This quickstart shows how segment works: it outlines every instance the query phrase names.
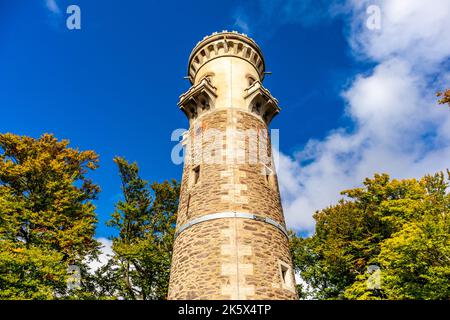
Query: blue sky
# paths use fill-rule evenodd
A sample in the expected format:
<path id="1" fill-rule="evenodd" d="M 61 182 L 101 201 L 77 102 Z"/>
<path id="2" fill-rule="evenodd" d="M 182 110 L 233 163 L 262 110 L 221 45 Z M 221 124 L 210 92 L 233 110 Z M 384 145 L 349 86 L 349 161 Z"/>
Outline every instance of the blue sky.
<path id="1" fill-rule="evenodd" d="M 267 67 L 273 74 L 266 77 L 264 84 L 280 102 L 283 111 L 272 123 L 272 128 L 280 128 L 281 166 L 279 176 L 288 224 L 303 233 L 313 230 L 311 215 L 315 210 L 338 199 L 338 190 L 356 186 L 361 179 L 378 171 L 387 171 L 398 177 L 415 176 L 445 168 L 446 163 L 440 160 L 450 154 L 450 118 L 433 106 L 433 90 L 424 93 L 431 77 L 436 88 L 448 84 L 448 46 L 428 39 L 440 36 L 444 43 L 448 37 L 441 27 L 448 19 L 448 5 L 443 1 L 433 0 L 442 12 L 433 21 L 425 20 L 421 26 L 427 33 L 418 32 L 413 24 L 424 10 L 422 3 L 413 0 L 403 13 L 400 2 L 377 1 L 384 15 L 382 29 L 373 34 L 364 29 L 366 1 L 226 1 L 179 1 L 35 0 L 1 0 L 0 5 L 0 131 L 38 137 L 46 131 L 71 141 L 71 146 L 95 151 L 100 155 L 101 167 L 90 176 L 103 188 L 97 203 L 100 222 L 96 236 L 105 237 L 112 233 L 104 225 L 120 195 L 120 182 L 112 157 L 119 155 L 138 162 L 144 179 L 155 181 L 181 177 L 182 168 L 171 163 L 170 153 L 174 143 L 169 140 L 172 130 L 188 126 L 185 117 L 177 108 L 178 96 L 190 87 L 185 79 L 187 60 L 193 46 L 206 35 L 226 29 L 246 32 L 257 41 L 264 53 Z M 81 9 L 81 30 L 67 30 L 66 25 L 66 7 L 76 3 Z M 417 118 L 417 112 L 426 104 L 426 118 Z"/>

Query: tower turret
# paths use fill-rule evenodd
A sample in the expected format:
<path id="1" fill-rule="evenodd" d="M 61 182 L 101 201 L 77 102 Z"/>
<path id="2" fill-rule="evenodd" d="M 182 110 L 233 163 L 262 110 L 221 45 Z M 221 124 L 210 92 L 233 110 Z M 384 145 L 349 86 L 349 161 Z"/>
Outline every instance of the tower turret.
<path id="1" fill-rule="evenodd" d="M 260 49 L 254 41 L 244 34 L 224 31 L 207 36 L 195 46 L 189 58 L 188 76 L 192 86 L 188 91 L 180 96 L 179 106 L 188 118 L 190 126 L 184 140 L 186 150 L 169 289 L 169 299 L 293 299 L 297 298 L 288 241 L 267 126 L 279 111 L 278 102 L 262 84 L 265 72 L 265 63 Z"/>

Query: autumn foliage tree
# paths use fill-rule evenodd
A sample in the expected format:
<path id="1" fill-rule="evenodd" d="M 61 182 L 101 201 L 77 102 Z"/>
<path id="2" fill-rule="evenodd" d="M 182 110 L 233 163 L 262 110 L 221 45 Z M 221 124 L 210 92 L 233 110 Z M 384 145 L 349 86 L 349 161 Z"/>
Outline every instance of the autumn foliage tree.
<path id="1" fill-rule="evenodd" d="M 450 89 L 449 89 L 444 92 L 439 92 L 435 95 L 440 98 L 438 102 L 440 104 L 448 104 L 450 107 Z"/>
<path id="2" fill-rule="evenodd" d="M 45 134 L 38 139 L 10 134 L 0 134 L 0 299 L 50 299 L 68 296 L 66 281 L 69 275 L 67 270 L 69 265 L 75 265 L 82 269 L 86 268 L 86 260 L 95 256 L 99 245 L 94 238 L 95 226 L 97 222 L 95 207 L 92 202 L 97 196 L 100 188 L 87 178 L 87 174 L 98 167 L 98 156 L 92 151 L 81 151 L 70 148 L 67 140 L 58 141 L 53 135 Z"/>
<path id="3" fill-rule="evenodd" d="M 98 167 L 98 156 L 92 151 L 81 151 L 71 148 L 66 140 L 59 141 L 52 135 L 46 134 L 38 139 L 10 134 L 0 134 L 0 299 L 148 299 L 165 299 L 167 293 L 180 185 L 175 180 L 149 184 L 140 177 L 138 166 L 119 157 L 115 157 L 122 185 L 122 199 L 117 202 L 108 225 L 116 229 L 117 233 L 112 239 L 113 254 L 107 263 L 93 274 L 87 273 L 89 260 L 97 257 L 99 245 L 94 236 L 97 221 L 94 203 L 100 188 L 86 176 Z M 450 299 L 450 207 L 449 178 L 443 172 L 418 179 L 391 180 L 387 174 L 379 174 L 365 180 L 362 187 L 343 191 L 344 198 L 336 204 L 315 213 L 316 227 L 314 235 L 304 238 L 291 234 L 291 248 L 296 272 L 300 273 L 303 283 L 299 289 L 301 296 L 322 299 Z M 82 272 L 81 285 L 77 288 L 68 290 L 69 266 L 78 266 Z"/>
<path id="4" fill-rule="evenodd" d="M 386 173 L 364 181 L 365 186 L 341 192 L 347 197 L 337 204 L 317 212 L 314 216 L 316 223 L 315 235 L 308 238 L 292 236 L 291 245 L 295 267 L 306 284 L 300 288 L 301 295 L 321 299 L 450 299 L 450 195 L 448 191 L 449 181 L 442 172 L 432 176 L 428 175 L 420 179 L 391 180 Z"/>

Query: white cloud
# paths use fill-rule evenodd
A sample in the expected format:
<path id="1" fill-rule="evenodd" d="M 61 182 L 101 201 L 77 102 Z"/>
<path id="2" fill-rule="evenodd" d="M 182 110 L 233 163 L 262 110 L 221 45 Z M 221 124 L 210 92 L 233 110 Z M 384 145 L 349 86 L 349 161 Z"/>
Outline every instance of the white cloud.
<path id="1" fill-rule="evenodd" d="M 339 191 L 361 185 L 364 178 L 372 176 L 376 172 L 385 172 L 396 178 L 417 177 L 450 167 L 450 111 L 446 108 L 436 106 L 435 90 L 450 86 L 450 74 L 443 66 L 450 58 L 450 33 L 447 29 L 450 18 L 450 2 L 443 0 L 419 1 L 386 0 L 378 1 L 382 15 L 382 29 L 373 31 L 365 28 L 366 8 L 372 2 L 351 0 L 347 4 L 351 25 L 348 40 L 356 57 L 372 60 L 378 63 L 369 74 L 356 75 L 349 88 L 342 93 L 346 106 L 346 113 L 355 124 L 351 131 L 343 127 L 332 131 L 321 141 L 311 140 L 304 149 L 293 155 L 280 154 L 279 180 L 288 225 L 298 230 L 312 232 L 314 224 L 312 217 L 313 212 L 334 203 L 340 198 Z"/>
<path id="2" fill-rule="evenodd" d="M 398 0 L 387 0 L 377 1 L 381 11 L 381 32 L 374 32 L 365 28 L 365 8 L 370 5 L 372 1 L 351 0 L 347 2 L 353 10 L 351 34 L 349 40 L 354 49 L 377 61 L 383 61 L 395 56 L 399 56 L 409 61 L 419 63 L 416 67 L 424 66 L 428 68 L 432 65 L 438 63 L 447 58 L 450 51 L 450 34 L 448 30 L 448 20 L 450 13 L 450 3 L 446 0 L 410 0 L 406 1 Z"/>
<path id="3" fill-rule="evenodd" d="M 48 10 L 53 13 L 56 14 L 60 14 L 61 12 L 61 11 L 56 1 L 57 0 L 45 0 L 45 4 Z"/>
<path id="4" fill-rule="evenodd" d="M 101 253 L 98 260 L 94 260 L 89 262 L 89 268 L 91 272 L 94 272 L 101 267 L 104 266 L 113 255 L 112 246 L 112 241 L 106 238 L 99 238 L 97 239 L 101 244 Z"/>
<path id="5" fill-rule="evenodd" d="M 240 31 L 247 34 L 248 32 L 249 34 L 250 28 L 248 22 L 247 23 L 248 20 L 242 9 L 239 9 L 235 12 L 234 17 L 234 27 L 235 27 Z"/>

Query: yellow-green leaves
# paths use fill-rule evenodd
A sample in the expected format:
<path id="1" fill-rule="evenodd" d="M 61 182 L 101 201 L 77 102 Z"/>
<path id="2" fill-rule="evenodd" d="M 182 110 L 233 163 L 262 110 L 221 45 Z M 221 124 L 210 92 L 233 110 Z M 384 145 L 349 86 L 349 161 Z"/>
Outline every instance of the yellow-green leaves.
<path id="1" fill-rule="evenodd" d="M 58 141 L 53 135 L 45 134 L 38 139 L 10 134 L 0 134 L 0 240 L 2 244 L 0 248 L 0 290 L 3 298 L 19 299 L 24 298 L 37 299 L 62 297 L 65 293 L 63 284 L 68 263 L 82 265 L 85 257 L 97 254 L 98 243 L 93 239 L 97 220 L 94 206 L 91 201 L 97 197 L 99 187 L 86 178 L 86 174 L 98 167 L 98 156 L 92 151 L 80 151 L 69 147 L 67 140 Z"/>
<path id="2" fill-rule="evenodd" d="M 440 104 L 448 104 L 450 107 L 450 89 L 449 89 L 444 92 L 439 92 L 436 94 L 438 98 L 439 96 L 440 98 L 441 99 L 437 102 Z"/>
<path id="3" fill-rule="evenodd" d="M 365 179 L 363 187 L 344 191 L 348 199 L 340 201 L 337 205 L 326 208 L 316 213 L 316 231 L 313 237 L 302 239 L 292 236 L 291 245 L 296 269 L 310 286 L 309 294 L 316 298 L 331 299 L 450 299 L 450 195 L 447 190 L 449 183 L 442 172 L 435 175 L 428 175 L 419 180 L 415 179 L 391 180 L 387 174 L 377 174 L 371 179 Z M 378 285 L 370 286 L 371 282 L 375 281 Z"/>
<path id="4" fill-rule="evenodd" d="M 33 246 L 24 247 L 11 241 L 4 240 L 0 240 L 0 299 L 54 299 L 56 294 L 65 292 L 66 266 L 63 255 L 54 250 Z"/>

